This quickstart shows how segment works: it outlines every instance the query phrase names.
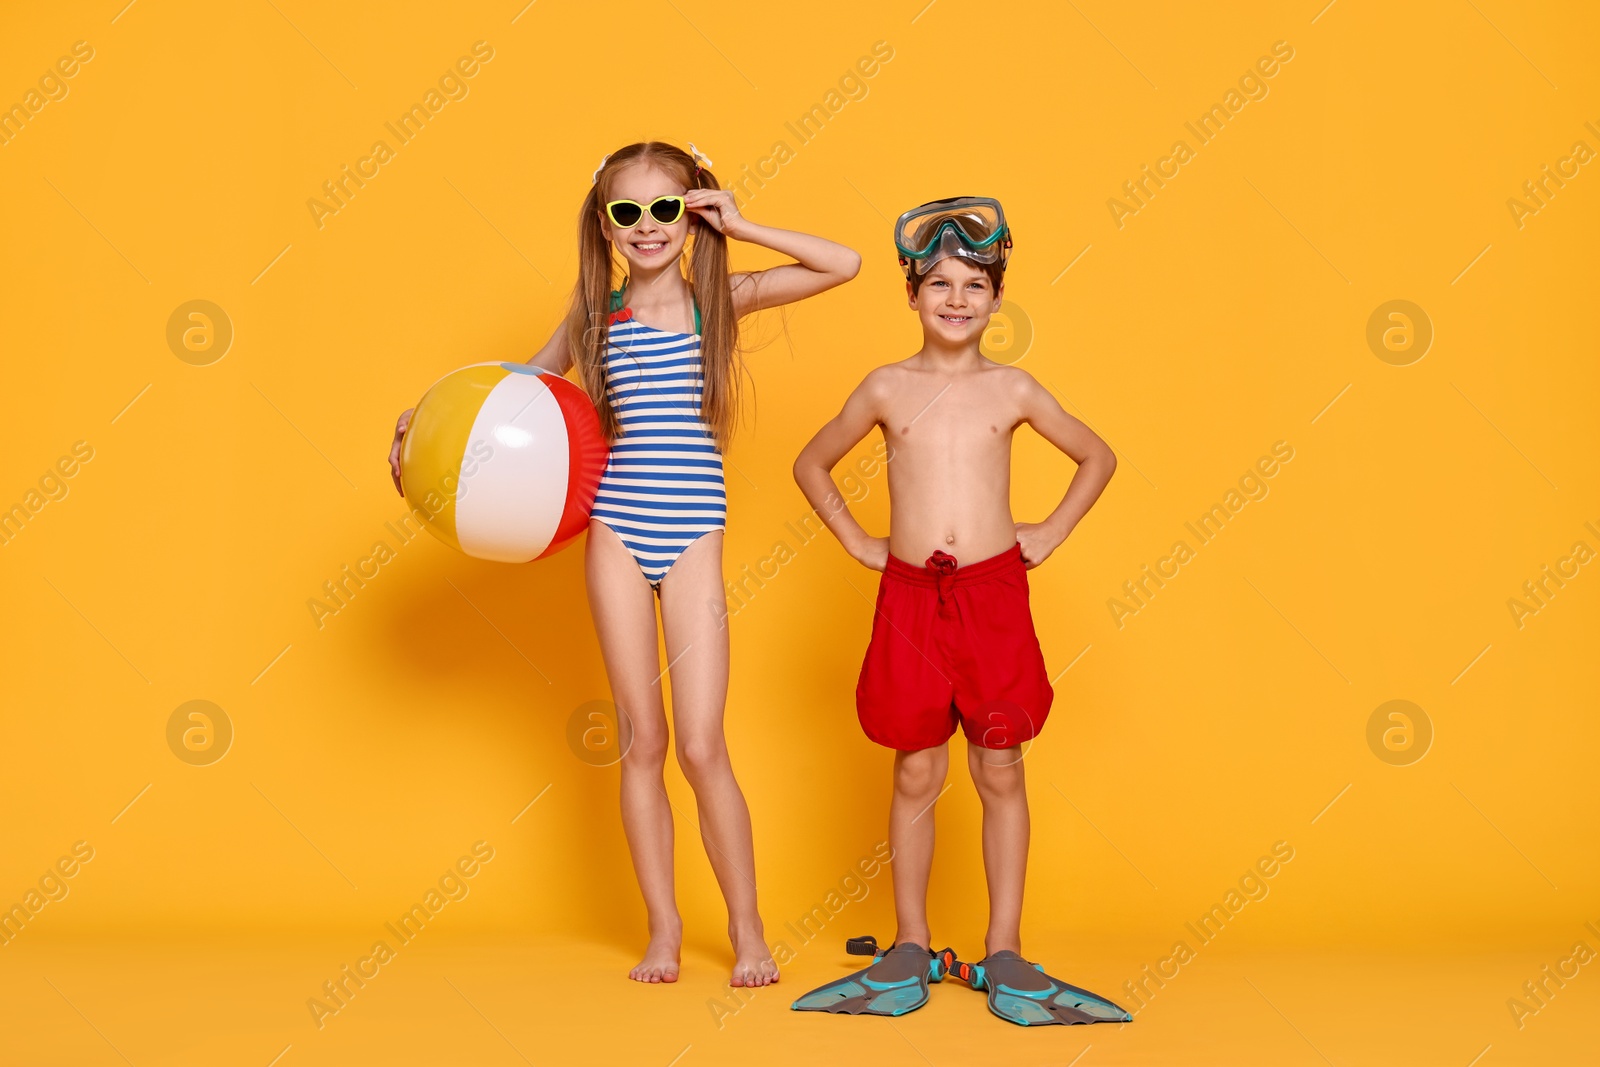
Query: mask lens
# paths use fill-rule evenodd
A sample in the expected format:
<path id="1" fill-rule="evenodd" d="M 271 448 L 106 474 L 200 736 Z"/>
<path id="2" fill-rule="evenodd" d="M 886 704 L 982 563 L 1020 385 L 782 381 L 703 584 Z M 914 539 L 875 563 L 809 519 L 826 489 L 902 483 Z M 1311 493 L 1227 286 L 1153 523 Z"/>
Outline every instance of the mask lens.
<path id="1" fill-rule="evenodd" d="M 925 273 L 934 262 L 953 255 L 985 263 L 1005 262 L 1011 240 L 1002 209 L 994 199 L 979 197 L 957 197 L 930 202 L 903 214 L 896 222 L 894 242 L 905 272 Z"/>
<path id="2" fill-rule="evenodd" d="M 676 222 L 683 214 L 685 207 L 685 199 L 677 196 L 667 196 L 659 198 L 652 202 L 650 209 L 651 214 L 655 221 L 661 224 L 666 225 Z"/>
<path id="3" fill-rule="evenodd" d="M 622 228 L 630 228 L 637 224 L 642 217 L 643 209 L 639 204 L 626 200 L 619 200 L 608 205 L 608 212 L 613 223 Z"/>
<path id="4" fill-rule="evenodd" d="M 953 225 L 965 238 L 969 245 L 980 245 L 995 232 L 993 221 L 978 214 L 962 212 L 942 214 L 929 219 L 919 227 L 915 243 L 924 247 L 937 237 L 940 231 Z"/>
<path id="5" fill-rule="evenodd" d="M 898 225 L 896 242 L 903 254 L 915 255 L 939 242 L 942 233 L 953 230 L 969 245 L 974 247 L 993 242 L 1005 227 L 998 209 L 985 202 L 967 202 L 949 201 L 935 202 L 903 215 Z"/>
<path id="6" fill-rule="evenodd" d="M 983 241 L 994 233 L 993 221 L 976 214 L 961 214 L 953 217 L 953 220 L 971 242 L 975 244 Z"/>

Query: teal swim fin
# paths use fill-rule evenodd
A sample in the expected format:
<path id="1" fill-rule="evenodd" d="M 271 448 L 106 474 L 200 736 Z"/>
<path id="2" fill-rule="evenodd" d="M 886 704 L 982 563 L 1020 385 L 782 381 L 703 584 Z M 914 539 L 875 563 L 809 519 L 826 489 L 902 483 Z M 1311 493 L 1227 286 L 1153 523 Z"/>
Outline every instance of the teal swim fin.
<path id="1" fill-rule="evenodd" d="M 929 1000 L 929 984 L 943 979 L 954 959 L 953 951 L 947 949 L 937 955 L 922 946 L 907 942 L 886 950 L 878 948 L 875 937 L 860 937 L 847 940 L 846 951 L 853 955 L 872 955 L 876 960 L 869 967 L 824 985 L 802 996 L 792 1004 L 792 1010 L 860 1015 L 900 1016 L 922 1007 Z"/>
<path id="2" fill-rule="evenodd" d="M 951 973 L 977 990 L 987 990 L 989 1009 L 1002 1019 L 1024 1026 L 1110 1022 L 1132 1022 L 1132 1016 L 1122 1007 L 1095 994 L 1045 974 L 1041 966 L 1027 961 L 1014 952 L 1004 950 L 992 954 L 975 965 L 956 960 L 949 964 Z"/>

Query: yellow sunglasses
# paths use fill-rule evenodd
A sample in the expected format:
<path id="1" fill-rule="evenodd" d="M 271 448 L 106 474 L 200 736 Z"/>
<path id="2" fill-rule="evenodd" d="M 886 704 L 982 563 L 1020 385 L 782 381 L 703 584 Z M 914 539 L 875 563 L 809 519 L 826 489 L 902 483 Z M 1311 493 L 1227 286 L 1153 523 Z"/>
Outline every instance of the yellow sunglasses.
<path id="1" fill-rule="evenodd" d="M 647 207 L 629 199 L 620 199 L 606 203 L 606 211 L 612 223 L 622 229 L 628 229 L 638 225 L 647 209 L 656 223 L 667 225 L 677 222 L 683 215 L 686 209 L 685 197 L 678 195 L 665 195 L 656 198 Z"/>

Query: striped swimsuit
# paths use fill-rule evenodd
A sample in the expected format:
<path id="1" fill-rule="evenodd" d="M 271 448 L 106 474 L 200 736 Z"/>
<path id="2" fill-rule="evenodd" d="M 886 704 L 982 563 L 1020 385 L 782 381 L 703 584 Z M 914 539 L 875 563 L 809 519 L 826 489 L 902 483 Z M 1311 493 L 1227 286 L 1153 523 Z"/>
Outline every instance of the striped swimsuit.
<path id="1" fill-rule="evenodd" d="M 722 459 L 711 428 L 699 418 L 702 388 L 699 335 L 663 331 L 638 323 L 614 291 L 606 357 L 606 391 L 622 429 L 610 452 L 590 514 L 616 533 L 655 590 L 672 566 L 693 541 L 706 533 L 725 529 L 726 499 Z"/>

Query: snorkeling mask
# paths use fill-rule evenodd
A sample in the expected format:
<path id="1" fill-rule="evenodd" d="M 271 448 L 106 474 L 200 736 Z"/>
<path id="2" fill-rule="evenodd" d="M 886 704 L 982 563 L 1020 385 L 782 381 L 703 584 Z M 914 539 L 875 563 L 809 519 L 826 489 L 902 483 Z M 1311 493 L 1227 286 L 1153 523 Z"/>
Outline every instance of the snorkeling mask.
<path id="1" fill-rule="evenodd" d="M 913 267 L 918 275 L 925 274 L 937 261 L 950 256 L 957 256 L 988 264 L 999 261 L 1004 271 L 1012 245 L 1011 233 L 998 200 L 985 197 L 956 197 L 931 202 L 905 212 L 897 221 L 894 234 L 901 267 L 909 281 Z"/>

